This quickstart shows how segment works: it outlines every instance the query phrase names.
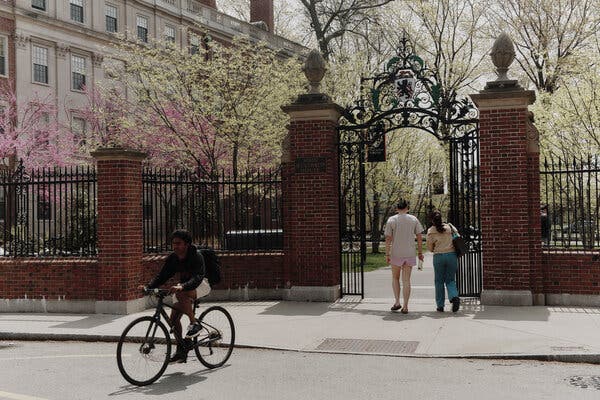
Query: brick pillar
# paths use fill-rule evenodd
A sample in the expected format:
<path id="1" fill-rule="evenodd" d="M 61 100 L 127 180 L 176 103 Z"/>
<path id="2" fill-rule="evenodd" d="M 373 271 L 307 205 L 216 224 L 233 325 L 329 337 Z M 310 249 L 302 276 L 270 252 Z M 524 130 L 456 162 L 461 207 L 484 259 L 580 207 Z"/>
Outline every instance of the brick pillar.
<path id="1" fill-rule="evenodd" d="M 274 32 L 274 11 L 273 0 L 250 0 L 250 22 L 257 22 L 261 21 L 265 23 L 268 28 L 268 32 Z"/>
<path id="2" fill-rule="evenodd" d="M 143 250 L 142 211 L 142 161 L 146 157 L 144 153 L 118 148 L 100 149 L 92 153 L 97 163 L 97 193 L 98 265 L 98 283 L 96 309 L 97 313 L 126 314 L 144 309 L 145 300 L 141 298 L 137 286 L 143 283 L 142 262 Z"/>
<path id="3" fill-rule="evenodd" d="M 291 118 L 288 134 L 284 142 L 282 163 L 283 215 L 284 247 L 284 265 L 290 300 L 332 301 L 340 297 L 340 267 L 339 204 L 339 181 L 337 141 L 337 128 L 341 109 L 323 94 L 301 95 L 296 103 L 282 108 Z"/>
<path id="4" fill-rule="evenodd" d="M 200 3 L 207 6 L 217 9 L 216 0 L 200 0 Z"/>
<path id="5" fill-rule="evenodd" d="M 537 136 L 528 107 L 535 99 L 534 92 L 521 89 L 513 80 L 507 85 L 489 83 L 485 90 L 471 97 L 478 107 L 480 114 L 480 150 L 481 216 L 483 252 L 483 286 L 481 302 L 488 305 L 522 305 L 543 304 L 541 265 L 540 194 L 539 181 L 539 154 Z"/>

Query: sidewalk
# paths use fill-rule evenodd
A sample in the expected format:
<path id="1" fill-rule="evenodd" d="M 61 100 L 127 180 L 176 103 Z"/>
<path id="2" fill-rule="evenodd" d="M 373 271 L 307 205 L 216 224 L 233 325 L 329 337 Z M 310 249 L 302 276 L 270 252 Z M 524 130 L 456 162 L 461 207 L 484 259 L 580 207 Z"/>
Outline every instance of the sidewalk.
<path id="1" fill-rule="evenodd" d="M 415 357 L 529 358 L 533 359 L 600 363 L 600 342 L 597 337 L 600 326 L 600 308 L 530 307 L 500 307 L 482 306 L 475 300 L 466 300 L 457 314 L 435 312 L 432 300 L 416 299 L 411 302 L 410 312 L 406 315 L 389 311 L 391 299 L 376 299 L 345 298 L 335 303 L 305 303 L 276 301 L 220 303 L 232 313 L 236 329 L 236 346 L 303 351 L 368 354 L 380 354 Z M 152 309 L 141 313 L 126 316 L 116 315 L 27 314 L 0 314 L 0 340 L 60 340 L 115 341 L 128 323 L 139 316 L 151 314 Z"/>

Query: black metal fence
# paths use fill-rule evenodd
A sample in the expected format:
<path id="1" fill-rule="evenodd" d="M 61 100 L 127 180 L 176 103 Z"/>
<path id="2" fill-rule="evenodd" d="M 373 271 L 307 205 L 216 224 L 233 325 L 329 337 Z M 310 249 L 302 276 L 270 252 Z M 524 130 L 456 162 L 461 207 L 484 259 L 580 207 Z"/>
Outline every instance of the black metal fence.
<path id="1" fill-rule="evenodd" d="M 541 182 L 542 208 L 541 212 L 542 230 L 542 243 L 546 248 L 574 251 L 600 250 L 600 156 L 596 155 L 580 159 L 576 159 L 566 162 L 560 159 L 556 160 L 545 160 L 541 170 Z M 543 209 L 547 205 L 547 212 Z"/>
<path id="2" fill-rule="evenodd" d="M 21 162 L 15 170 L 0 171 L 0 238 L 0 255 L 14 257 L 37 256 L 92 256 L 96 254 L 97 231 L 96 220 L 96 173 L 94 168 L 85 166 L 58 168 L 44 168 L 27 171 Z"/>
<path id="3" fill-rule="evenodd" d="M 145 169 L 142 176 L 143 186 L 143 215 L 144 251 L 148 253 L 170 251 L 169 233 L 178 228 L 184 228 L 191 232 L 195 243 L 207 245 L 224 252 L 265 252 L 283 249 L 281 180 L 279 170 L 248 172 L 235 178 L 228 174 L 222 173 L 217 179 L 200 179 L 194 173 L 169 169 Z"/>

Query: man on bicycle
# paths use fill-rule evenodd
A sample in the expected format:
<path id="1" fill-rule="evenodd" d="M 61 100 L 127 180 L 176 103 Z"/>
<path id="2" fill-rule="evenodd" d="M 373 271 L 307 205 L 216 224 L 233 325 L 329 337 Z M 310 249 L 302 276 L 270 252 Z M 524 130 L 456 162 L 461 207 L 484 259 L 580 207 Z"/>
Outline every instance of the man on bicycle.
<path id="1" fill-rule="evenodd" d="M 174 333 L 182 338 L 182 328 L 180 320 L 183 314 L 188 316 L 190 323 L 185 338 L 187 342 L 198 335 L 202 329 L 193 312 L 193 303 L 196 298 L 196 289 L 203 280 L 205 273 L 204 260 L 192 243 L 192 238 L 189 232 L 182 230 L 176 230 L 171 235 L 173 252 L 168 256 L 160 272 L 144 288 L 151 289 L 159 287 L 178 272 L 180 282 L 170 288 L 171 292 L 175 295 L 177 301 L 173 306 L 171 317 Z M 186 362 L 189 348 L 182 348 L 178 345 L 176 353 L 171 357 L 170 362 Z"/>

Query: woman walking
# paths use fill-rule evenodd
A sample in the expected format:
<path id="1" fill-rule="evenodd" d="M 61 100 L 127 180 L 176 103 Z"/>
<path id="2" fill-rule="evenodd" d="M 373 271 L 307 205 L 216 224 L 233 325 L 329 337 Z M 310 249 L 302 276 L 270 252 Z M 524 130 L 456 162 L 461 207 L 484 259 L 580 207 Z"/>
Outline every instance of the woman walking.
<path id="1" fill-rule="evenodd" d="M 435 293 L 437 308 L 437 312 L 443 312 L 445 299 L 444 286 L 446 287 L 450 301 L 452 304 L 452 311 L 455 312 L 459 310 L 460 302 L 456 282 L 456 274 L 458 265 L 458 261 L 452 241 L 452 228 L 450 224 L 442 222 L 442 215 L 436 210 L 432 215 L 432 221 L 433 225 L 428 230 L 426 240 L 428 250 L 434 254 L 433 260 L 435 279 Z"/>

